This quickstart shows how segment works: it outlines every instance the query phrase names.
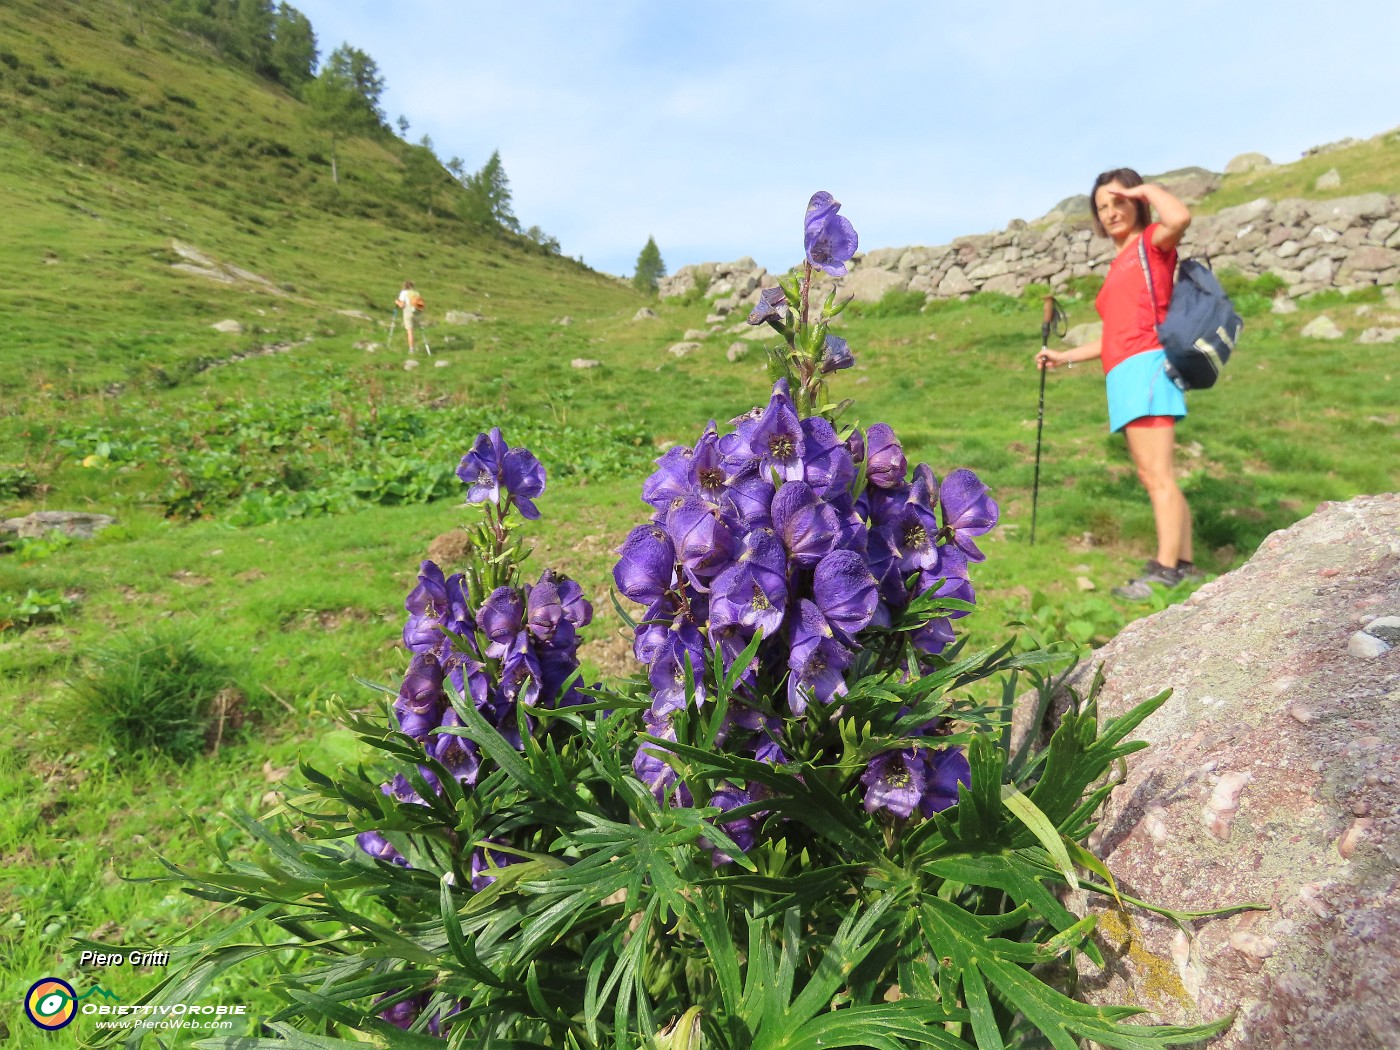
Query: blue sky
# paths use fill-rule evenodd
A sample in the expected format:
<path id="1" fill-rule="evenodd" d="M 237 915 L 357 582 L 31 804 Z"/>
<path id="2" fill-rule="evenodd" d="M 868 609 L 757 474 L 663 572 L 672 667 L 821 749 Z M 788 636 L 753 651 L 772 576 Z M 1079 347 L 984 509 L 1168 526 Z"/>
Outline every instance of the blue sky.
<path id="1" fill-rule="evenodd" d="M 1237 153 L 1257 150 L 1279 163 L 1295 160 L 1306 148 L 1346 137 L 1368 138 L 1400 124 L 1400 5 L 1393 0 L 1351 0 L 1328 14 L 1317 0 L 1180 0 L 1159 4 L 988 2 L 973 4 L 867 2 L 668 3 L 663 0 L 483 3 L 446 0 L 293 0 L 314 24 L 323 57 L 344 41 L 371 54 L 388 82 L 383 103 L 390 120 L 407 116 L 411 141 L 429 133 L 441 158 L 457 155 L 475 169 L 499 148 L 522 224 L 538 224 L 561 241 L 564 252 L 604 271 L 629 275 L 646 237 L 654 235 L 668 266 L 749 255 L 776 271 L 801 257 L 801 219 L 807 198 L 818 188 L 834 192 L 859 232 L 862 248 L 939 243 L 1042 215 L 1067 195 L 1085 192 L 1098 171 L 1127 164 L 1149 174 L 1195 164 L 1219 170 Z"/>

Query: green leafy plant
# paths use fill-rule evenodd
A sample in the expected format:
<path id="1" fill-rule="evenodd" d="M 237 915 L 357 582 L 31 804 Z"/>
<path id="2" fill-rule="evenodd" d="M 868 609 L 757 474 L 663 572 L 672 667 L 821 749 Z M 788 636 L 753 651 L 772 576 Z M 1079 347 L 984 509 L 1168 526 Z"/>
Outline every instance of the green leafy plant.
<path id="1" fill-rule="evenodd" d="M 23 596 L 7 593 L 0 593 L 0 632 L 17 631 L 39 624 L 61 621 L 77 604 L 77 600 L 67 596 L 58 590 L 29 588 Z"/>
<path id="2" fill-rule="evenodd" d="M 33 495 L 37 490 L 40 482 L 38 477 L 32 470 L 22 466 L 0 465 L 0 499 L 21 499 Z"/>

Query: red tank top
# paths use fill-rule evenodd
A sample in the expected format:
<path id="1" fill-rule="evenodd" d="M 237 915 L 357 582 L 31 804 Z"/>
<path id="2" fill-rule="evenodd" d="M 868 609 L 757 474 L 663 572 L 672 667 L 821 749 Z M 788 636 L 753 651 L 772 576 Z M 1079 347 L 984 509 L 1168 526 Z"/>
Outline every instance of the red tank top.
<path id="1" fill-rule="evenodd" d="M 1105 373 L 1129 356 L 1161 347 L 1154 327 L 1164 317 L 1170 301 L 1177 260 L 1176 248 L 1164 252 L 1152 244 L 1152 234 L 1159 224 L 1152 223 L 1140 234 L 1145 245 L 1156 297 L 1155 305 L 1149 301 L 1148 287 L 1142 270 L 1136 239 L 1130 240 L 1111 262 L 1103 285 L 1096 298 L 1095 306 L 1103 322 L 1101 359 Z"/>

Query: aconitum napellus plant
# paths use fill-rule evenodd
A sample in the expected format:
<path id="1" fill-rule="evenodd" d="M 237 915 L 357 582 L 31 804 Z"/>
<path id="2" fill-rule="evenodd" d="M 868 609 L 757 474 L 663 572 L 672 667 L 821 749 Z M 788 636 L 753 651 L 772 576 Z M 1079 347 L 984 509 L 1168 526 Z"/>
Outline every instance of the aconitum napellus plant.
<path id="1" fill-rule="evenodd" d="M 1010 703 L 1029 684 L 1048 707 L 1055 674 L 1073 655 L 1008 643 L 970 654 L 956 627 L 978 607 L 973 579 L 1000 510 L 975 472 L 913 463 L 890 425 L 848 423 L 827 390 L 860 351 L 829 329 L 845 303 L 809 301 L 815 273 L 841 279 L 857 250 L 857 231 L 830 193 L 813 194 L 802 221 L 803 263 L 760 295 L 749 322 L 774 329 L 765 403 L 662 454 L 640 490 L 645 510 L 617 548 L 614 601 L 640 670 L 599 684 L 581 684 L 578 643 L 594 612 L 578 583 L 547 570 L 523 583 L 521 527 L 539 518 L 546 470 L 534 451 L 511 447 L 498 428 L 478 436 L 458 467 L 474 522 L 464 566 L 423 563 L 405 603 L 403 675 L 376 714 L 341 713 L 372 758 L 331 774 L 303 765 L 309 788 L 277 813 L 236 819 L 259 843 L 252 864 L 224 852 L 216 871 L 175 874 L 188 892 L 250 916 L 224 930 L 198 930 L 142 1003 L 185 1003 L 226 971 L 264 954 L 286 1007 L 242 1035 L 319 1046 L 557 1047 L 578 1050 L 791 1050 L 803 1047 L 1001 1049 L 1043 1036 L 1060 1050 L 1085 1042 L 1134 1050 L 1198 1043 L 1229 1022 L 1184 1027 L 1124 1024 L 1135 1008 L 1089 1007 L 1044 981 L 1045 963 L 1103 962 L 1082 897 L 1090 892 L 1138 907 L 1085 846 L 1121 761 L 1142 745 L 1124 739 L 1168 694 L 1100 726 L 1094 694 L 1073 695 L 1047 748 L 1009 747 Z M 1183 924 L 1201 914 L 1155 909 Z"/>
<path id="2" fill-rule="evenodd" d="M 714 744 L 769 764 L 786 764 L 792 749 L 813 749 L 855 679 L 921 677 L 954 639 L 952 623 L 975 604 L 968 563 L 984 560 L 975 540 L 996 526 L 998 507 L 974 472 L 958 468 L 940 480 L 925 463 L 910 469 L 899 441 L 888 424 L 837 429 L 833 410 L 818 411 L 826 375 L 854 360 L 847 343 L 826 330 L 836 310 L 832 294 L 814 326 L 804 320 L 813 268 L 841 275 L 858 242 L 829 192 L 813 195 L 806 217 L 807 260 L 802 274 L 762 293 L 749 321 L 770 324 L 785 337 L 769 354 L 777 379 L 768 403 L 733 421 L 734 430 L 722 435 L 712 420 L 694 445 L 668 449 L 642 491 L 651 519 L 633 529 L 620 548 L 614 578 L 619 592 L 645 608 L 635 628 L 634 655 L 646 665 L 651 701 L 634 770 L 658 798 L 683 806 L 696 804 L 697 790 L 681 779 L 664 743 L 676 741 L 676 715 L 705 708 L 722 676 L 734 679 Z M 859 778 L 865 810 L 903 821 L 955 805 L 958 783 L 968 783 L 971 769 L 961 748 L 939 746 L 947 720 L 909 721 L 909 711 L 897 711 L 906 745 L 872 754 Z M 721 781 L 710 789 L 708 803 L 726 812 L 762 798 L 761 785 Z M 750 815 L 723 822 L 741 848 L 756 837 L 755 820 Z M 847 757 L 840 746 L 826 750 L 826 761 L 839 766 Z M 715 849 L 716 861 L 731 861 L 729 852 Z"/>
<path id="3" fill-rule="evenodd" d="M 478 784 L 484 759 L 473 740 L 460 734 L 462 705 L 468 704 L 513 747 L 521 747 L 522 728 L 532 726 L 528 708 L 551 709 L 583 702 L 577 689 L 579 630 L 591 623 L 592 609 L 577 582 L 546 569 L 535 584 L 518 585 L 520 546 L 511 536 L 515 516 L 534 521 L 541 515 L 533 501 L 544 492 L 546 477 L 541 463 L 527 448 L 508 448 L 499 427 L 478 436 L 456 472 L 467 488 L 467 503 L 482 515 L 471 534 L 473 553 L 468 572 L 448 575 L 430 559 L 422 563 L 417 583 L 404 602 L 408 614 L 402 633 L 404 648 L 413 655 L 392 705 L 397 730 L 420 744 L 438 766 L 418 766 L 417 776 L 401 773 L 381 788 L 400 802 L 425 803 L 425 792 L 442 795 L 444 773 L 465 788 Z M 481 845 L 473 851 L 471 881 L 477 889 L 492 882 L 491 870 L 514 862 L 516 856 Z M 377 858 L 405 866 L 411 863 L 379 830 L 359 834 L 360 847 Z"/>

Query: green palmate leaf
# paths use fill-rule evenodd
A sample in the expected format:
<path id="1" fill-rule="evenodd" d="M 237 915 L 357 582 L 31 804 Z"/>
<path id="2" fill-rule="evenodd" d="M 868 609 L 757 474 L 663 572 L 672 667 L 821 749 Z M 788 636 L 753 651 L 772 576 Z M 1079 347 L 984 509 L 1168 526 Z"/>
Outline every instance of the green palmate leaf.
<path id="1" fill-rule="evenodd" d="M 973 1006 L 975 1032 L 986 1023 L 990 1005 L 989 988 L 1031 1023 L 1059 1050 L 1078 1050 L 1075 1036 L 1124 1050 L 1149 1050 L 1199 1041 L 1228 1028 L 1229 1018 L 1207 1025 L 1188 1027 L 1129 1025 L 1119 1023 L 1125 1018 L 1144 1011 L 1131 1007 L 1094 1007 L 1074 1000 L 1048 986 L 1019 965 L 1017 944 L 989 936 L 977 917 L 946 901 L 926 897 L 919 907 L 921 926 L 934 952 L 946 961 L 944 969 L 961 985 L 970 1005 L 979 998 L 978 984 L 985 1000 L 981 1007 Z M 978 1010 L 982 1011 L 982 1021 L 976 1020 Z"/>

